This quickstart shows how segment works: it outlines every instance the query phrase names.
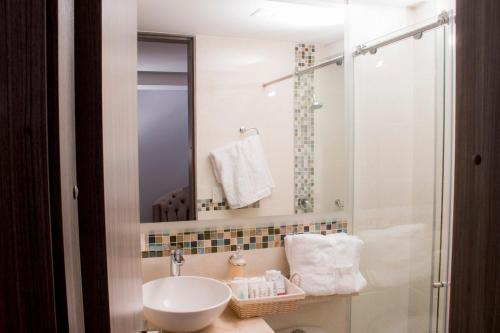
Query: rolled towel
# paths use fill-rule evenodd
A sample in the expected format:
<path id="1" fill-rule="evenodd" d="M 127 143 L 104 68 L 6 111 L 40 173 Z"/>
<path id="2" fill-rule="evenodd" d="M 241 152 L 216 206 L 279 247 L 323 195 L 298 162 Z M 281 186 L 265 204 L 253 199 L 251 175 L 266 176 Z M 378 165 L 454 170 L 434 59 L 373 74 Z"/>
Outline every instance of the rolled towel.
<path id="1" fill-rule="evenodd" d="M 365 288 L 367 283 L 365 279 L 362 275 L 359 269 L 359 265 L 363 243 L 358 237 L 349 235 L 342 233 L 338 233 L 326 236 L 332 241 L 335 255 L 334 265 L 335 285 L 335 294 L 347 294 L 356 293 Z"/>

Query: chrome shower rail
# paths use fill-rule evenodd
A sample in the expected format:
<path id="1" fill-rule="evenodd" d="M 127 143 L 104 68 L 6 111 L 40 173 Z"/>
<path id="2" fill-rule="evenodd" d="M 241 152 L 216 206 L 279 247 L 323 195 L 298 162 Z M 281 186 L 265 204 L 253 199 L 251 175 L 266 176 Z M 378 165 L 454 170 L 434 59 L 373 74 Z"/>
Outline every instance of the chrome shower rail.
<path id="1" fill-rule="evenodd" d="M 270 85 L 298 76 L 299 76 L 306 73 L 312 72 L 315 70 L 335 63 L 340 67 L 343 63 L 344 55 L 342 54 L 322 63 L 315 65 L 303 70 L 297 71 L 295 73 L 284 76 L 279 78 L 272 81 L 267 82 L 262 85 L 264 88 Z"/>
<path id="2" fill-rule="evenodd" d="M 397 36 L 391 38 L 373 45 L 371 46 L 362 45 L 358 45 L 353 53 L 354 58 L 355 57 L 360 55 L 364 55 L 368 53 L 375 54 L 379 48 L 386 46 L 405 39 L 412 37 L 416 39 L 420 39 L 424 32 L 428 31 L 449 23 L 450 19 L 450 12 L 444 11 L 436 18 L 438 19 L 434 22 L 419 28 Z"/>

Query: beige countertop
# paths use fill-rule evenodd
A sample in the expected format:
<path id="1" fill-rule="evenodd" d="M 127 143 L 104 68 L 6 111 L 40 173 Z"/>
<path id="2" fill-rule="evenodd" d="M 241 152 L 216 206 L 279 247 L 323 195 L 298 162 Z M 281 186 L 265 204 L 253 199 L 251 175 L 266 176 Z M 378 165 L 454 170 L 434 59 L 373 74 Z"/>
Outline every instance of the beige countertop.
<path id="1" fill-rule="evenodd" d="M 247 319 L 242 319 L 238 318 L 234 312 L 228 307 L 225 311 L 213 324 L 202 330 L 197 333 L 274 333 L 270 326 L 260 317 Z M 169 332 L 163 331 L 163 333 L 167 333 Z"/>
<path id="2" fill-rule="evenodd" d="M 255 318 L 243 319 L 238 318 L 234 312 L 228 307 L 223 314 L 213 324 L 198 333 L 274 333 L 270 326 L 260 317 Z"/>

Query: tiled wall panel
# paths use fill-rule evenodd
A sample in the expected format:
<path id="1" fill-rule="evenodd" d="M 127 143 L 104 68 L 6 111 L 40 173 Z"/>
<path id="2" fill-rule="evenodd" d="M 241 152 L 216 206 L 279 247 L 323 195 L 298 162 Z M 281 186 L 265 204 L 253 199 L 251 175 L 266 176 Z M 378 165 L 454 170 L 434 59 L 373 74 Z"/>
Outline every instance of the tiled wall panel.
<path id="1" fill-rule="evenodd" d="M 231 227 L 184 231 L 185 230 L 166 230 L 159 232 L 152 231 L 145 236 L 145 248 L 142 254 L 142 258 L 168 256 L 170 253 L 170 249 L 180 245 L 183 249 L 185 254 L 193 254 L 191 255 L 235 251 L 238 245 L 244 250 L 252 250 L 284 246 L 284 239 L 286 235 L 311 233 L 320 234 L 328 234 L 342 232 L 347 233 L 347 219 L 337 219 L 333 218 L 319 222 L 308 224 L 290 224 L 263 226 L 242 228 L 233 228 Z"/>
<path id="2" fill-rule="evenodd" d="M 311 108 L 314 100 L 314 72 L 297 75 L 294 80 L 294 174 L 295 182 L 294 209 L 296 214 L 299 213 L 312 212 L 314 208 L 314 110 Z M 315 46 L 306 44 L 297 44 L 295 48 L 295 70 L 300 71 L 314 65 L 315 57 Z M 307 204 L 301 206 L 300 201 L 307 200 Z"/>

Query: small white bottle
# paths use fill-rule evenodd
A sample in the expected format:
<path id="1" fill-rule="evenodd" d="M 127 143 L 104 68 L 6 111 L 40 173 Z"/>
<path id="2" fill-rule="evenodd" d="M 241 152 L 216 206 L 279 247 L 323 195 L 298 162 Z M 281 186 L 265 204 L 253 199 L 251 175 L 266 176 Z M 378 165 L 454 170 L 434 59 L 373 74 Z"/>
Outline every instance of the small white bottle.
<path id="1" fill-rule="evenodd" d="M 287 294 L 286 293 L 286 289 L 284 277 L 282 275 L 280 271 L 274 270 L 269 270 L 265 272 L 266 280 L 266 281 L 273 282 L 274 286 L 275 294 L 278 296 Z"/>
<path id="2" fill-rule="evenodd" d="M 230 286 L 232 290 L 235 297 L 241 300 L 248 299 L 248 283 L 246 279 L 235 279 L 230 282 Z"/>
<path id="3" fill-rule="evenodd" d="M 267 281 L 266 284 L 267 284 L 268 292 L 269 296 L 277 296 L 276 291 L 275 285 L 274 282 L 270 281 Z"/>
<path id="4" fill-rule="evenodd" d="M 286 294 L 286 290 L 285 281 L 282 275 L 280 273 L 280 275 L 275 281 L 276 288 L 276 292 L 277 296 L 285 295 Z"/>
<path id="5" fill-rule="evenodd" d="M 259 297 L 259 288 L 260 282 L 259 280 L 255 278 L 251 278 L 248 282 L 248 287 L 249 291 L 248 294 L 250 299 L 257 298 Z"/>

